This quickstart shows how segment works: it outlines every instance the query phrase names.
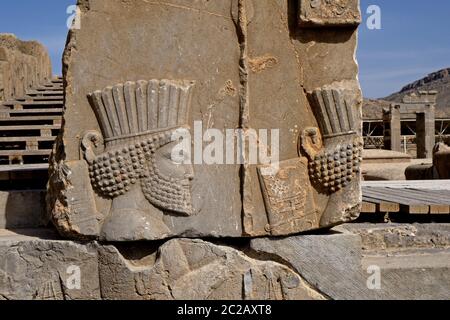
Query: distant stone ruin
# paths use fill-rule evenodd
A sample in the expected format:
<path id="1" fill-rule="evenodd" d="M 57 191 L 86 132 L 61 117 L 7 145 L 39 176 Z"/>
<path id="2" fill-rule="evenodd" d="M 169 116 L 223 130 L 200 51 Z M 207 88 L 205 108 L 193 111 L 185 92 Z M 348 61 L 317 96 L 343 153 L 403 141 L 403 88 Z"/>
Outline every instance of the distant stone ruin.
<path id="1" fill-rule="evenodd" d="M 26 90 L 36 87 L 49 81 L 52 76 L 52 70 L 50 58 L 46 48 L 41 44 L 35 41 L 24 41 L 20 40 L 15 36 L 11 34 L 0 34 L 0 102 L 12 99 L 16 97 L 25 95 Z"/>
<path id="2" fill-rule="evenodd" d="M 52 78 L 52 70 L 49 56 L 45 47 L 36 41 L 23 41 L 10 34 L 0 34 L 0 228 L 23 228 L 39 226 L 41 224 L 42 204 L 48 179 L 48 164 L 54 141 L 61 127 L 63 104 L 62 78 Z"/>
<path id="3" fill-rule="evenodd" d="M 402 140 L 401 129 L 401 124 L 402 120 L 412 120 L 416 122 L 416 135 L 415 139 L 417 147 L 417 158 L 432 158 L 436 138 L 435 135 L 435 117 L 436 91 L 421 91 L 417 94 L 413 93 L 404 97 L 402 103 L 393 103 L 390 107 L 383 110 L 384 130 L 384 137 L 385 149 L 399 152 L 402 151 L 401 144 Z"/>

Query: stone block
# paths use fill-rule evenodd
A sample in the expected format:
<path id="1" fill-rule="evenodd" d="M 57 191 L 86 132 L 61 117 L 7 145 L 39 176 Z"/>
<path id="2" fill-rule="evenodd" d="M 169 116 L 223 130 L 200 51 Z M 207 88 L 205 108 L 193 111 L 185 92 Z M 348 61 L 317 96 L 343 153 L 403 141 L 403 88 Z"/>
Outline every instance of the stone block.
<path id="1" fill-rule="evenodd" d="M 277 261 L 289 266 L 311 285 L 328 298 L 335 300 L 401 300 L 448 299 L 450 295 L 450 251 L 448 247 L 449 235 L 448 226 L 393 226 L 388 227 L 360 224 L 353 225 L 349 224 L 335 228 L 343 233 L 323 235 L 310 235 L 290 237 L 285 239 L 275 239 L 263 238 L 251 240 L 250 250 L 253 250 L 255 255 Z"/>
<path id="2" fill-rule="evenodd" d="M 35 229 L 36 230 L 24 230 L 12 231 L 0 230 L 0 299 L 15 300 L 83 300 L 100 299 L 97 251 L 93 244 L 82 244 L 69 241 L 57 240 L 57 235 L 51 231 Z"/>
<path id="3" fill-rule="evenodd" d="M 299 17 L 300 26 L 305 27 L 325 27 L 348 26 L 358 26 L 361 22 L 361 14 L 358 0 L 300 0 Z"/>
<path id="4" fill-rule="evenodd" d="M 275 261 L 283 261 L 284 264 L 288 265 L 299 274 L 310 284 L 327 297 L 334 300 L 370 299 L 375 296 L 366 287 L 366 278 L 362 271 L 361 262 L 361 241 L 359 236 L 349 233 L 345 234 L 335 233 L 337 234 L 313 235 L 295 236 L 282 239 L 274 239 L 266 238 L 252 239 L 250 247 L 258 256 L 270 258 Z"/>
<path id="5" fill-rule="evenodd" d="M 298 13 L 292 1 L 246 0 L 207 1 L 167 0 L 152 2 L 137 0 L 131 5 L 128 1 L 79 0 L 81 28 L 70 32 L 64 57 L 66 88 L 64 129 L 52 159 L 48 201 L 49 212 L 62 235 L 77 239 L 89 238 L 110 241 L 160 240 L 175 237 L 229 237 L 284 236 L 304 231 L 328 228 L 354 219 L 358 216 L 361 199 L 360 172 L 362 142 L 360 126 L 362 101 L 354 56 L 356 45 L 356 28 L 341 28 L 319 32 L 301 30 L 297 23 Z M 179 161 L 172 161 L 172 151 L 179 146 L 172 138 L 181 132 L 193 138 L 193 148 Z M 79 168 L 84 167 L 75 184 L 64 178 L 66 168 L 77 162 Z M 76 211 L 71 199 L 78 199 L 82 193 L 89 205 Z M 264 158 L 264 150 L 274 157 L 268 165 Z M 231 143 L 223 137 L 231 130 Z M 217 157 L 211 163 L 204 155 Z M 349 3 L 353 13 L 356 0 Z M 252 157 L 251 148 L 260 156 Z"/>
<path id="6" fill-rule="evenodd" d="M 178 239 L 168 241 L 157 249 L 145 244 L 132 246 L 125 244 L 119 245 L 120 250 L 113 246 L 100 246 L 99 251 L 99 265 L 102 295 L 103 299 L 148 300 L 291 300 L 298 300 L 325 299 L 322 295 L 310 286 L 290 268 L 277 262 L 256 260 L 245 255 L 240 251 L 227 246 L 217 245 L 199 240 Z"/>

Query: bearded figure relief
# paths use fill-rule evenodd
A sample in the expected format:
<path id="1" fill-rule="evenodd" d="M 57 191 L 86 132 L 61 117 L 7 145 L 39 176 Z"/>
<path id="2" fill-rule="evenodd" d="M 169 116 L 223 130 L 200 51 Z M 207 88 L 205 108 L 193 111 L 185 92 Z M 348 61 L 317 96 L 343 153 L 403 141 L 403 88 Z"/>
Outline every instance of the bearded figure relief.
<path id="1" fill-rule="evenodd" d="M 85 134 L 81 143 L 82 153 L 89 166 L 90 179 L 94 189 L 101 197 L 112 199 L 111 213 L 105 224 L 111 233 L 117 234 L 125 223 L 132 228 L 138 228 L 155 235 L 168 232 L 166 225 L 162 222 L 163 214 L 190 216 L 193 212 L 191 192 L 191 185 L 193 178 L 193 168 L 188 161 L 176 162 L 172 157 L 172 149 L 179 142 L 172 139 L 174 133 L 181 129 L 189 130 L 188 124 L 192 92 L 194 82 L 173 80 L 151 80 L 147 81 L 128 82 L 96 91 L 89 95 L 89 99 L 98 121 L 102 133 L 90 131 Z"/>

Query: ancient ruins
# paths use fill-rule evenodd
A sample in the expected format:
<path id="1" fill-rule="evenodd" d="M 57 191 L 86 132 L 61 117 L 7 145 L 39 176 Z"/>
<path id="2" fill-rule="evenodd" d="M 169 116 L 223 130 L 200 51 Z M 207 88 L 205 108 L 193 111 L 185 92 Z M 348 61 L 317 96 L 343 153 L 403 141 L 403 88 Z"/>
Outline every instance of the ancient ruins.
<path id="1" fill-rule="evenodd" d="M 297 8 L 288 3 L 272 4 L 245 0 L 214 3 L 176 5 L 171 2 L 157 4 L 138 2 L 132 6 L 125 4 L 106 5 L 105 1 L 81 2 L 83 28 L 71 32 L 65 55 L 66 74 L 65 127 L 52 161 L 48 201 L 53 220 L 61 233 L 72 238 L 86 238 L 113 241 L 156 240 L 175 236 L 198 237 L 247 237 L 267 235 L 285 235 L 332 226 L 355 219 L 358 215 L 360 202 L 359 171 L 363 144 L 360 135 L 361 94 L 356 77 L 357 67 L 354 57 L 356 42 L 355 28 L 360 18 L 356 1 L 351 1 L 343 16 L 335 14 L 336 4 L 325 5 L 327 16 L 318 20 L 321 9 L 303 5 Z M 271 167 L 249 163 L 222 165 L 174 165 L 170 159 L 170 150 L 176 145 L 170 138 L 178 128 L 193 128 L 194 121 L 203 121 L 203 128 L 223 130 L 237 128 L 247 131 L 253 129 L 278 129 L 280 141 L 278 170 L 274 174 Z M 96 22 L 96 10 L 108 12 L 114 22 L 115 34 L 107 31 L 114 26 Z M 332 52 L 347 63 L 339 65 L 332 63 L 333 58 L 323 59 L 318 52 Z M 152 30 L 151 37 L 132 32 L 138 25 L 143 31 Z M 347 26 L 330 32 L 327 25 Z M 346 41 L 335 43 L 336 32 Z M 246 147 L 242 147 L 242 157 L 247 160 Z M 102 43 L 102 50 L 97 50 L 93 43 Z M 175 47 L 166 39 L 174 39 Z"/>
<path id="2" fill-rule="evenodd" d="M 364 144 L 362 133 L 362 99 L 356 59 L 357 27 L 362 22 L 359 0 L 237 0 L 203 1 L 179 0 L 144 1 L 78 0 L 80 28 L 70 29 L 63 60 L 63 80 L 52 78 L 48 55 L 38 44 L 26 45 L 11 36 L 0 37 L 0 67 L 0 91 L 9 110 L 21 110 L 37 100 L 17 100 L 42 86 L 65 93 L 62 128 L 49 159 L 49 175 L 44 208 L 27 230 L 7 227 L 0 232 L 0 266 L 0 299 L 134 299 L 139 300 L 174 299 L 295 300 L 444 298 L 449 296 L 448 229 L 414 225 L 388 225 L 346 224 L 357 219 L 363 206 L 361 187 Z M 243 133 L 227 143 L 232 151 L 229 163 L 198 164 L 194 159 L 198 144 L 182 154 L 183 161 L 174 161 L 173 150 L 181 144 L 180 132 L 201 138 L 200 152 L 206 153 L 211 139 L 195 130 L 197 125 L 225 136 L 228 129 Z M 279 138 L 279 160 L 271 163 L 251 162 L 252 140 L 262 150 L 274 155 L 269 139 L 251 135 L 260 129 L 277 130 Z M 430 242 L 443 254 L 437 263 L 416 259 Z M 383 267 L 383 278 L 374 287 L 368 283 L 373 265 Z M 426 137 L 418 152 L 428 158 L 434 143 Z M 395 127 L 400 107 L 390 110 L 391 129 Z M 424 109 L 423 126 L 424 132 L 432 119 Z M 23 53 L 10 61 L 8 50 L 17 50 Z M 411 250 L 406 259 L 396 253 Z M 50 101 L 48 94 L 41 94 L 42 101 Z M 392 129 L 391 143 L 397 147 Z M 390 257 L 401 262 L 392 265 Z"/>

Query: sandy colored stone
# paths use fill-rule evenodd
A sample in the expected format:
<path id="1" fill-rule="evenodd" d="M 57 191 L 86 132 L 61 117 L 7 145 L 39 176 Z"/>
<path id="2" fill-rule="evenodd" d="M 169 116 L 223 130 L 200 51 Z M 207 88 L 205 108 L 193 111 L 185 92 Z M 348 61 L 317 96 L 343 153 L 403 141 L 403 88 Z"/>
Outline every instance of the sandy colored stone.
<path id="1" fill-rule="evenodd" d="M 199 240 L 178 239 L 169 241 L 156 250 L 149 245 L 120 245 L 120 252 L 115 246 L 104 246 L 99 248 L 99 263 L 102 294 L 103 299 L 150 300 L 251 300 L 296 300 L 325 299 L 322 295 L 308 285 L 305 281 L 289 268 L 281 264 L 271 261 L 260 261 L 247 257 L 241 252 L 229 247 L 216 245 Z"/>
<path id="2" fill-rule="evenodd" d="M 448 225 L 427 224 L 423 225 L 346 224 L 333 229 L 334 234 L 294 236 L 283 239 L 274 239 L 266 238 L 252 239 L 248 253 L 268 258 L 274 261 L 279 261 L 293 269 L 305 280 L 330 299 L 339 300 L 399 300 L 448 299 L 450 293 L 449 270 L 450 266 L 448 240 L 449 234 Z M 373 287 L 374 271 L 379 271 L 379 287 Z"/>
<path id="3" fill-rule="evenodd" d="M 0 34 L 0 101 L 12 100 L 16 97 L 25 96 L 26 90 L 36 87 L 47 82 L 52 76 L 51 61 L 47 49 L 41 44 L 35 41 L 22 41 L 11 34 Z"/>
<path id="4" fill-rule="evenodd" d="M 414 300 L 448 300 L 450 296 L 450 226 L 444 223 L 438 224 L 434 223 L 428 224 L 367 224 L 349 224 L 338 228 L 344 228 L 355 234 L 360 235 L 363 246 L 361 265 L 367 277 L 372 274 L 365 271 L 374 267 L 379 268 L 381 285 L 377 293 L 379 299 L 395 300 L 399 299 Z"/>
<path id="5" fill-rule="evenodd" d="M 306 280 L 328 297 L 335 300 L 367 299 L 367 297 L 373 298 L 375 293 L 372 294 L 365 286 L 366 281 L 361 266 L 361 241 L 359 236 L 350 233 L 344 234 L 336 234 L 296 236 L 277 240 L 278 239 L 263 238 L 251 240 L 250 248 L 258 255 L 269 257 L 274 260 L 283 261 L 288 264 Z"/>
<path id="6" fill-rule="evenodd" d="M 300 0 L 299 14 L 300 26 L 305 27 L 319 27 L 340 26 L 359 25 L 361 22 L 361 14 L 358 0 Z"/>
<path id="7" fill-rule="evenodd" d="M 61 233 L 72 238 L 92 238 L 110 241 L 157 240 L 175 236 L 190 237 L 232 237 L 277 236 L 330 227 L 358 217 L 361 198 L 360 188 L 361 140 L 361 95 L 354 56 L 357 36 L 355 23 L 345 22 L 347 28 L 300 28 L 298 8 L 291 1 L 237 0 L 192 2 L 187 0 L 135 1 L 79 0 L 81 28 L 70 32 L 64 57 L 65 101 L 64 129 L 52 160 L 48 202 L 49 212 Z M 271 148 L 269 141 L 265 142 L 259 129 L 278 129 L 280 141 L 279 162 L 268 166 L 251 163 L 246 149 L 243 164 L 201 164 L 174 166 L 167 155 L 173 144 L 169 138 L 176 128 L 185 128 L 194 137 L 196 121 L 204 129 L 215 129 L 225 134 L 228 129 L 240 128 L 247 138 L 256 136 L 255 146 Z M 64 163 L 87 162 L 89 176 L 79 179 L 90 179 L 93 191 L 84 197 L 93 200 L 84 213 L 74 213 L 72 200 L 62 201 L 70 184 L 58 183 L 66 167 Z M 86 230 L 71 214 L 97 220 L 99 228 Z M 265 174 L 275 167 L 281 168 L 278 175 Z M 77 195 L 90 191 L 70 190 Z"/>
<path id="8" fill-rule="evenodd" d="M 97 252 L 94 246 L 89 244 L 85 245 L 67 241 L 58 240 L 54 232 L 47 232 L 38 230 L 19 230 L 15 232 L 0 230 L 0 299 L 15 300 L 61 300 L 100 299 L 97 259 Z M 74 266 L 80 269 L 80 290 L 73 287 L 70 277 L 74 274 L 70 268 Z"/>

